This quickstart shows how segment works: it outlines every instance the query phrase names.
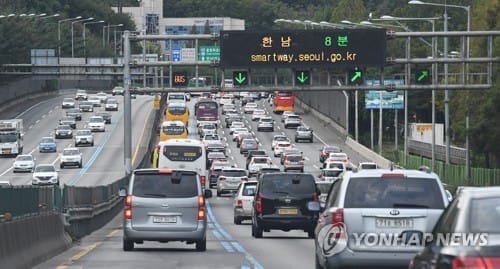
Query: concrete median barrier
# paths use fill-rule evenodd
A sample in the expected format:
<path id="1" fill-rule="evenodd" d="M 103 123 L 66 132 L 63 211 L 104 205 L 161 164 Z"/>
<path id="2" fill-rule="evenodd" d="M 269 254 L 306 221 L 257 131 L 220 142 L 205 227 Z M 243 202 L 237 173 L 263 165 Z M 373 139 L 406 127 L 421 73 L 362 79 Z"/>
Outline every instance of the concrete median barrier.
<path id="1" fill-rule="evenodd" d="M 58 254 L 70 247 L 72 240 L 65 231 L 61 215 L 57 213 L 51 213 L 42 215 L 28 217 L 0 223 L 0 268 L 29 268 Z"/>

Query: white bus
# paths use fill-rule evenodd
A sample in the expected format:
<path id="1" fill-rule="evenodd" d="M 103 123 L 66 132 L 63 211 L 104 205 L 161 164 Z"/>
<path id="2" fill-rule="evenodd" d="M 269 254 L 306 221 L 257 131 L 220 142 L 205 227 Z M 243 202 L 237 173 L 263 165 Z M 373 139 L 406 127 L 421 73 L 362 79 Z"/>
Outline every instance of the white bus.
<path id="1" fill-rule="evenodd" d="M 207 172 L 205 168 L 206 164 L 206 153 L 204 145 L 201 141 L 194 139 L 171 139 L 159 142 L 156 148 L 158 151 L 158 168 L 181 169 L 196 171 L 200 176 L 202 186 L 205 186 L 207 176 Z"/>

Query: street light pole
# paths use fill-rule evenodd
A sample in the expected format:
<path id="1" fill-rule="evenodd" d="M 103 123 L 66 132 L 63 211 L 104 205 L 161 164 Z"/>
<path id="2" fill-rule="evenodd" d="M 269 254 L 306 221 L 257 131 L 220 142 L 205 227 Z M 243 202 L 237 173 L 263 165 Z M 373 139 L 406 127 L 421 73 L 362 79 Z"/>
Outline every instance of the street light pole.
<path id="1" fill-rule="evenodd" d="M 107 27 L 109 32 L 109 28 L 115 27 L 119 27 L 123 26 L 123 24 L 119 24 L 111 25 L 108 24 L 107 26 L 103 26 L 102 37 L 102 44 L 104 48 L 105 46 L 105 41 L 106 33 L 106 29 Z"/>
<path id="2" fill-rule="evenodd" d="M 73 59 L 74 57 L 74 24 L 78 22 L 93 20 L 95 18 L 91 17 L 90 18 L 84 19 L 73 21 L 71 23 L 71 53 Z"/>
<path id="3" fill-rule="evenodd" d="M 103 23 L 106 21 L 102 20 L 100 21 L 99 21 L 83 23 L 83 39 L 84 53 L 84 57 L 86 57 L 86 25 L 89 24 L 94 24 Z"/>
<path id="4" fill-rule="evenodd" d="M 78 19 L 82 18 L 80 17 L 82 16 L 78 16 L 74 18 L 70 18 L 61 20 L 58 21 L 58 58 L 62 57 L 61 56 L 61 46 L 60 41 L 61 43 L 61 23 L 67 21 Z"/>
<path id="5" fill-rule="evenodd" d="M 445 8 L 443 16 L 444 16 L 444 32 L 448 32 L 448 20 L 447 9 L 448 7 L 459 8 L 464 9 L 467 13 L 467 31 L 470 32 L 471 14 L 471 10 L 470 6 L 465 6 L 425 2 L 417 0 L 412 0 L 408 2 L 408 4 L 427 5 L 443 7 Z M 446 148 L 446 155 L 445 157 L 447 165 L 450 163 L 450 137 L 451 139 L 449 128 L 449 100 L 448 91 L 449 90 L 445 89 L 445 95 L 444 99 L 445 107 L 445 126 Z M 444 37 L 444 57 L 448 59 L 448 37 Z M 445 78 L 444 82 L 446 87 L 448 84 L 448 63 L 445 63 L 444 66 Z M 466 56 L 468 59 L 470 54 L 469 49 L 469 44 L 471 38 L 467 37 L 467 49 Z M 469 76 L 467 73 L 467 81 Z M 468 67 L 466 72 L 468 72 Z"/>

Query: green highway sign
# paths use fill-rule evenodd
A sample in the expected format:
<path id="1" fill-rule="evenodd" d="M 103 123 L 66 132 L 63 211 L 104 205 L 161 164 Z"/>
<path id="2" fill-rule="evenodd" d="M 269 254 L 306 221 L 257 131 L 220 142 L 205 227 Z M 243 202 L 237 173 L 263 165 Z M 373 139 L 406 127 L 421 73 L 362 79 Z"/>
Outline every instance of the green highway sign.
<path id="1" fill-rule="evenodd" d="M 419 69 L 416 74 L 415 79 L 416 77 L 416 83 L 419 84 L 430 84 L 431 80 L 430 73 L 428 69 Z"/>
<path id="2" fill-rule="evenodd" d="M 200 46 L 199 48 L 198 57 L 199 61 L 207 61 L 220 60 L 220 47 L 218 46 Z"/>
<path id="3" fill-rule="evenodd" d="M 352 69 L 354 70 L 349 70 L 348 83 L 348 84 L 353 85 L 359 85 L 363 84 L 364 77 L 363 75 L 363 71 L 358 69 Z"/>
<path id="4" fill-rule="evenodd" d="M 246 71 L 237 71 L 233 72 L 233 84 L 236 85 L 247 85 L 248 83 L 248 72 Z"/>
<path id="5" fill-rule="evenodd" d="M 309 85 L 311 84 L 310 75 L 310 71 L 305 71 L 301 70 L 303 71 L 295 71 L 295 84 L 298 85 Z"/>

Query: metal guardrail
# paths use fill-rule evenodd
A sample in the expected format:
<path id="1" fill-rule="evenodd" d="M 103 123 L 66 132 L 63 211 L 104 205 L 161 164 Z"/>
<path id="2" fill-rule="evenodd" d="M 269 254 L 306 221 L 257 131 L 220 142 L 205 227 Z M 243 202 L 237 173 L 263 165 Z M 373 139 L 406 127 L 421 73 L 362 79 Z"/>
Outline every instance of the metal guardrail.
<path id="1" fill-rule="evenodd" d="M 423 156 L 427 158 L 432 158 L 432 144 L 414 140 L 408 140 L 408 151 L 413 154 Z M 450 163 L 455 164 L 466 164 L 466 155 L 467 149 L 451 146 L 450 149 Z M 446 155 L 446 146 L 442 145 L 435 145 L 435 158 L 438 160 L 445 161 Z"/>

